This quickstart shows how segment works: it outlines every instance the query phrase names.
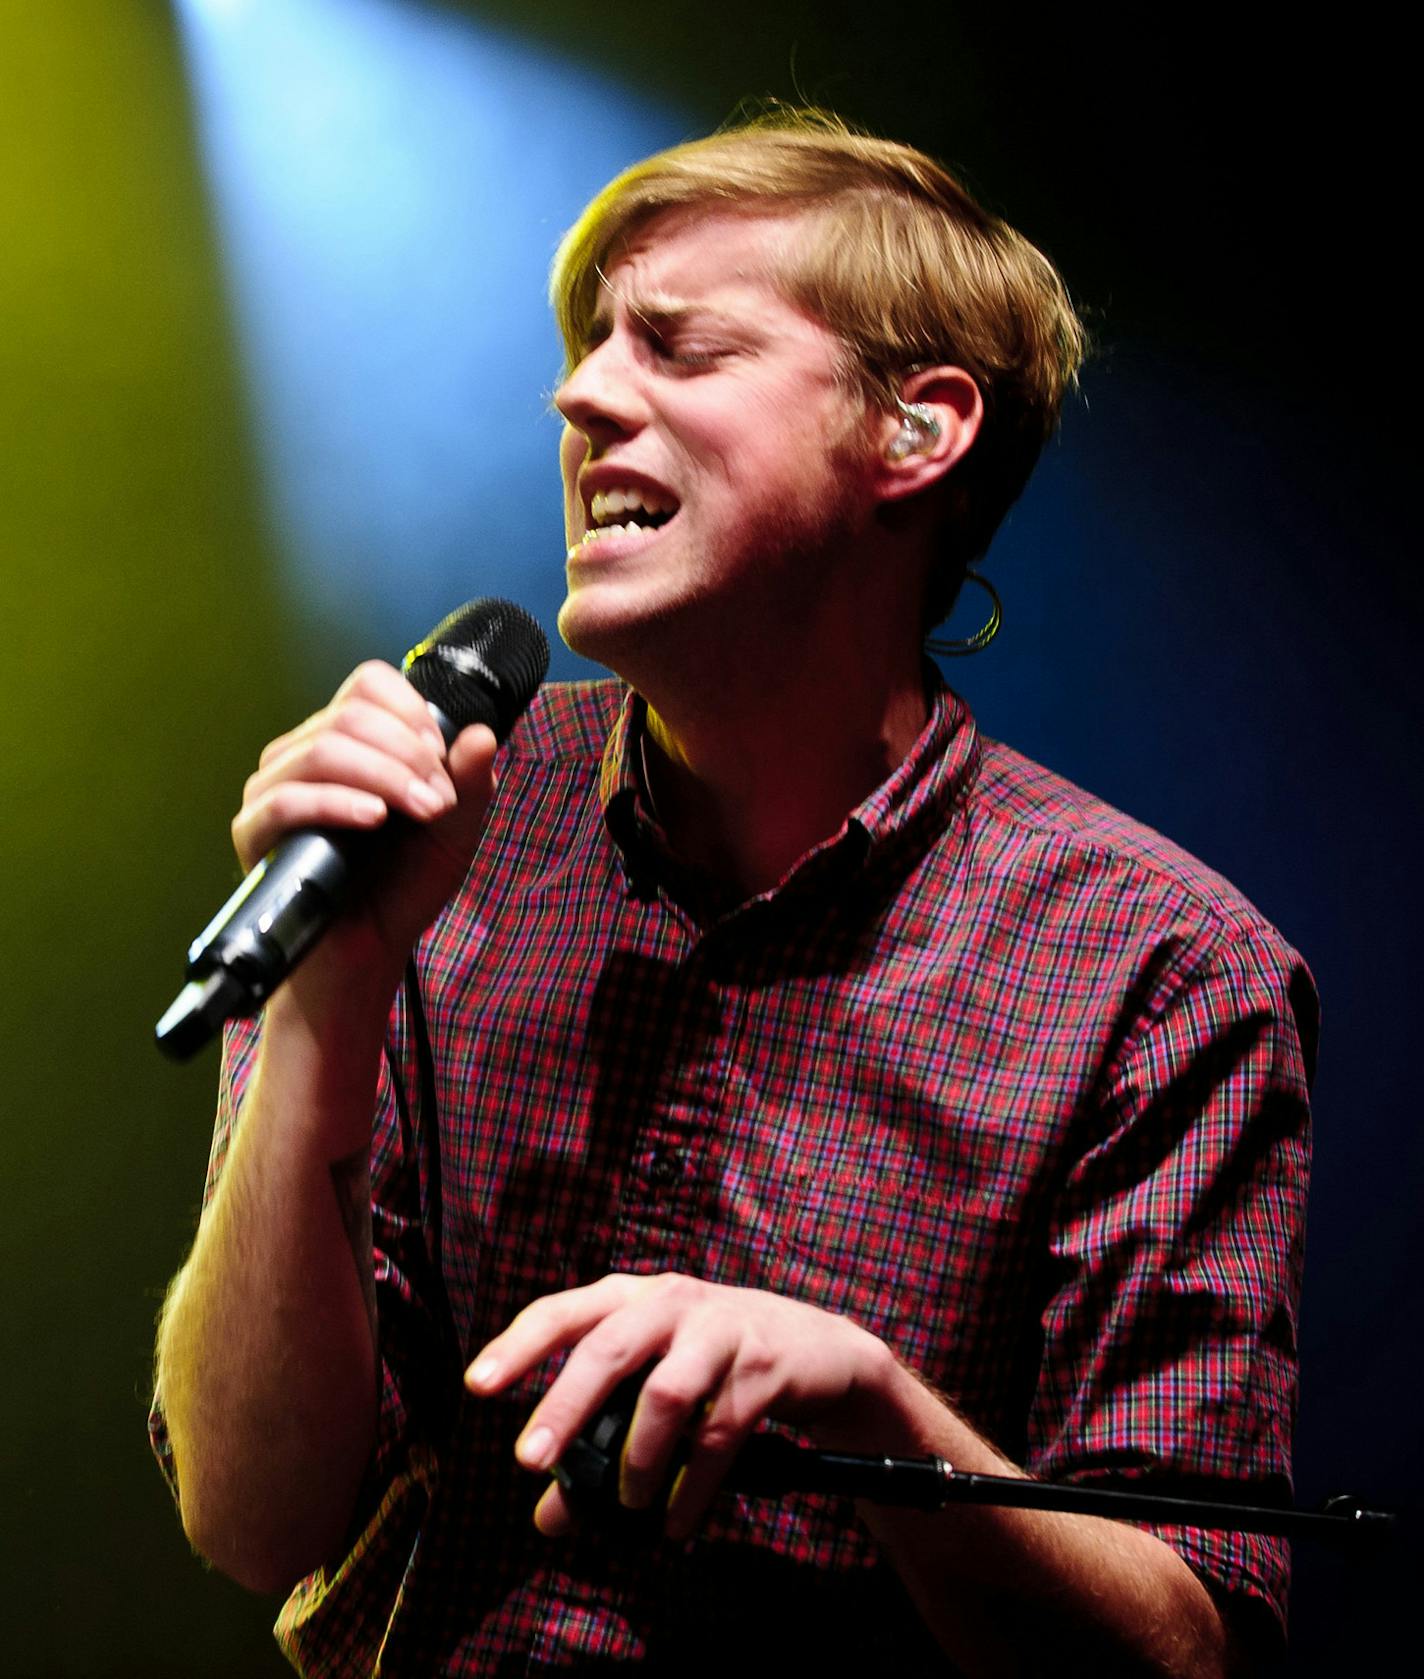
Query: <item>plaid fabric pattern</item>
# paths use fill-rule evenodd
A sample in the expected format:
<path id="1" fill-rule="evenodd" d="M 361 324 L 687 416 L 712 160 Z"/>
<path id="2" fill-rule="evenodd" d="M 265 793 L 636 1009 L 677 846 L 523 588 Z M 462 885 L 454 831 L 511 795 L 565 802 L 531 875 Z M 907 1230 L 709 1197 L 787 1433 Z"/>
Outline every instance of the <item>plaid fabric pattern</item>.
<path id="1" fill-rule="evenodd" d="M 503 752 L 500 792 L 466 887 L 418 949 L 419 1011 L 407 986 L 394 1009 L 372 1161 L 385 1399 L 373 1472 L 347 1559 L 299 1585 L 277 1624 L 284 1649 L 306 1674 L 520 1674 L 641 1662 L 654 1671 L 946 1671 L 893 1575 L 843 1502 L 804 1495 L 775 1503 L 722 1495 L 704 1532 L 687 1547 L 592 1536 L 551 1544 L 530 1527 L 540 1483 L 514 1466 L 512 1443 L 548 1373 L 501 1400 L 473 1401 L 460 1387 L 462 1364 L 532 1298 L 616 1271 L 675 1271 L 786 1294 L 853 1317 L 882 1337 L 1009 1455 L 1043 1477 L 1139 1476 L 1246 1497 L 1288 1486 L 1315 1011 L 1311 979 L 1293 950 L 1231 887 L 1168 842 L 977 732 L 964 705 L 945 689 L 906 763 L 770 893 L 722 904 L 672 863 L 639 786 L 640 701 L 610 682 L 548 686 Z M 1156 1529 L 1214 1589 L 1283 1610 L 1288 1555 L 1281 1542 L 1187 1529 Z M 209 1186 L 219 1173 L 255 1047 L 255 1028 L 240 1025 L 228 1044 Z"/>

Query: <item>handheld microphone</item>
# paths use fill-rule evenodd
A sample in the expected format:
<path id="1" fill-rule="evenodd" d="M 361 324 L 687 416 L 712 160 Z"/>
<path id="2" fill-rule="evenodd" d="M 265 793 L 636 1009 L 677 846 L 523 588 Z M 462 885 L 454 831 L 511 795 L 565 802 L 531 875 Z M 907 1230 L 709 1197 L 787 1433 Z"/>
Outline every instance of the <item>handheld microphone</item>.
<path id="1" fill-rule="evenodd" d="M 354 893 L 389 851 L 401 819 L 394 815 L 377 831 L 299 830 L 288 835 L 262 859 L 189 947 L 186 984 L 157 1024 L 154 1035 L 160 1049 L 175 1060 L 188 1060 L 229 1018 L 253 1014 L 327 930 Z M 522 608 L 499 599 L 479 599 L 452 612 L 406 655 L 401 669 L 424 699 L 448 746 L 465 726 L 484 722 L 502 742 L 531 701 L 548 667 L 549 651 L 541 626 Z"/>

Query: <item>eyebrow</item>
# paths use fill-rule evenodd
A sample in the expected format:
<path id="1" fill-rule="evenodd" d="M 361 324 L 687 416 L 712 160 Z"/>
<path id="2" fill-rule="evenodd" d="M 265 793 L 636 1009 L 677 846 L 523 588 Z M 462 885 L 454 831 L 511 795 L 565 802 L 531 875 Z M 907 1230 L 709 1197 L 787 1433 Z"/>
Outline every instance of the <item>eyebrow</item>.
<path id="1" fill-rule="evenodd" d="M 608 327 L 611 310 L 610 299 L 615 303 L 621 302 L 634 317 L 657 330 L 673 327 L 689 320 L 704 320 L 729 328 L 744 328 L 747 323 L 739 316 L 731 314 L 709 303 L 684 301 L 674 294 L 653 290 L 640 296 L 625 290 L 616 289 L 599 269 L 600 285 L 598 299 L 590 320 L 591 328 Z"/>

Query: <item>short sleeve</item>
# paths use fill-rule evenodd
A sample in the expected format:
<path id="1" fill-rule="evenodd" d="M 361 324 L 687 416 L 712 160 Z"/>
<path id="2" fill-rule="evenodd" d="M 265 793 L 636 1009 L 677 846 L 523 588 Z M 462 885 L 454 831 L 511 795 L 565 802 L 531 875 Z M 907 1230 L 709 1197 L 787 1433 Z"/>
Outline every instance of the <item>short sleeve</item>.
<path id="1" fill-rule="evenodd" d="M 1297 1330 L 1309 1155 L 1308 1089 L 1317 1020 L 1314 987 L 1302 962 L 1267 929 L 1222 939 L 1191 971 L 1175 976 L 1168 960 L 1114 1064 L 1096 1111 L 1086 1116 L 1057 1201 L 1051 1236 L 1054 1287 L 1043 1320 L 1043 1357 L 1030 1430 L 1029 1470 L 1047 1478 L 1083 1482 L 1119 1476 L 1168 1492 L 1266 1504 L 1288 1496 L 1297 1380 Z M 1276 1638 L 1283 1627 L 1290 1553 L 1283 1540 L 1219 1530 L 1156 1527 L 1216 1595 L 1269 1608 Z"/>

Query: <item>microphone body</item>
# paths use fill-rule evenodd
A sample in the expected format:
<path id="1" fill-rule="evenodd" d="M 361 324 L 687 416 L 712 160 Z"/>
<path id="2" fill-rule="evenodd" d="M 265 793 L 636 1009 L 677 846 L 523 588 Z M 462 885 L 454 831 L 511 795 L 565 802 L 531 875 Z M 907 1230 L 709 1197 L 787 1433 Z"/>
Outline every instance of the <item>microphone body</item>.
<path id="1" fill-rule="evenodd" d="M 257 864 L 189 947 L 186 984 L 159 1022 L 154 1033 L 159 1047 L 174 1059 L 188 1060 L 229 1018 L 255 1013 L 386 859 L 405 820 L 395 813 L 376 831 L 305 829 L 291 833 Z M 516 605 L 480 599 L 451 614 L 404 658 L 402 669 L 423 697 L 447 745 L 469 724 L 485 722 L 502 742 L 531 700 L 548 666 L 548 645 L 538 624 Z"/>

